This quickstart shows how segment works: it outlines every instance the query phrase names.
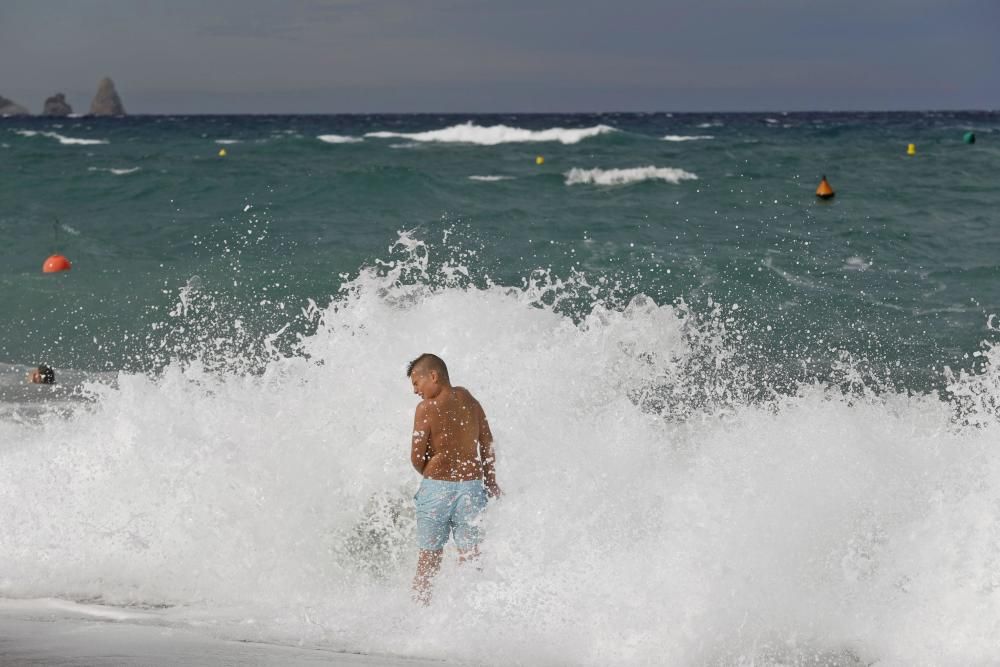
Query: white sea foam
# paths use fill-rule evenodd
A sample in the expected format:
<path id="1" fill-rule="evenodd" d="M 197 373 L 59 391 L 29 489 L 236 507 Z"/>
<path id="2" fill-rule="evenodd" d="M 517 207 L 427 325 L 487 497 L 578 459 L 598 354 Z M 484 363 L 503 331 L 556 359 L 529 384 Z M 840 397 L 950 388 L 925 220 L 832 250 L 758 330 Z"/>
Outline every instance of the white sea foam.
<path id="1" fill-rule="evenodd" d="M 198 627 L 235 638 L 335 643 L 339 648 L 483 663 L 538 664 L 651 664 L 708 665 L 797 664 L 989 664 L 996 656 L 999 465 L 997 411 L 1000 373 L 955 377 L 949 390 L 962 401 L 967 428 L 954 420 L 954 406 L 933 395 L 843 393 L 839 386 L 804 385 L 791 395 L 755 402 L 732 357 L 735 342 L 719 329 L 700 329 L 689 309 L 638 296 L 624 309 L 594 303 L 578 322 L 561 315 L 555 302 L 584 299 L 591 289 L 583 275 L 560 280 L 538 271 L 513 288 L 460 280 L 467 267 L 437 259 L 435 250 L 404 234 L 393 254 L 345 284 L 334 302 L 302 311 L 317 327 L 291 358 L 274 354 L 253 373 L 228 372 L 201 362 L 171 364 L 160 376 L 119 373 L 117 387 L 92 387 L 95 404 L 69 418 L 32 422 L 0 421 L 0 596 L 58 597 L 140 607 L 165 603 L 157 622 Z M 474 391 L 491 417 L 504 496 L 484 518 L 488 534 L 479 568 L 458 567 L 450 546 L 431 608 L 415 610 L 407 592 L 414 563 L 412 498 L 417 481 L 408 461 L 414 399 L 402 371 L 407 360 L 426 350 L 444 355 L 453 379 Z M 173 321 L 179 330 L 204 318 L 224 326 L 230 321 L 192 287 Z M 986 351 L 995 369 L 1000 353 Z"/>
<path id="2" fill-rule="evenodd" d="M 326 143 L 336 144 L 359 143 L 363 141 L 363 139 L 359 137 L 329 134 L 327 135 L 320 135 L 316 138 Z"/>
<path id="3" fill-rule="evenodd" d="M 660 180 L 670 183 L 676 184 L 684 180 L 697 180 L 697 175 L 678 168 L 647 166 L 634 168 L 618 169 L 588 169 L 574 168 L 565 174 L 567 185 L 584 184 L 607 185 L 622 185 L 651 180 Z"/>
<path id="4" fill-rule="evenodd" d="M 706 122 L 700 123 L 695 126 L 698 128 L 705 129 L 715 127 L 722 127 L 724 124 L 718 121 L 711 122 Z"/>
<path id="5" fill-rule="evenodd" d="M 122 168 L 112 168 L 92 167 L 88 167 L 88 171 L 98 171 L 110 173 L 114 175 L 125 175 L 137 172 L 141 169 L 140 167 Z"/>
<path id="6" fill-rule="evenodd" d="M 864 271 L 871 267 L 871 263 L 858 256 L 851 256 L 845 260 L 845 268 L 849 270 Z"/>
<path id="7" fill-rule="evenodd" d="M 242 140 L 236 139 L 216 139 L 213 143 L 225 145 L 237 144 L 242 142 Z"/>
<path id="8" fill-rule="evenodd" d="M 715 139 L 713 135 L 667 135 L 661 138 L 663 141 L 678 142 Z"/>
<path id="9" fill-rule="evenodd" d="M 514 178 L 510 176 L 494 175 L 473 175 L 468 177 L 469 180 L 485 182 L 494 182 L 507 180 L 511 180 Z"/>
<path id="10" fill-rule="evenodd" d="M 488 126 L 480 126 L 470 122 L 452 126 L 443 129 L 414 133 L 401 133 L 384 131 L 367 133 L 365 137 L 382 138 L 404 138 L 420 142 L 465 143 L 483 145 L 495 145 L 507 143 L 538 142 L 559 142 L 565 144 L 574 144 L 584 139 L 617 131 L 614 127 L 599 125 L 591 127 L 571 129 L 555 127 L 543 130 L 532 130 L 502 125 Z"/>
<path id="11" fill-rule="evenodd" d="M 57 139 L 62 145 L 93 145 L 108 144 L 108 140 L 94 139 L 88 139 L 69 137 L 53 132 L 42 132 L 30 130 L 16 130 L 17 134 L 27 137 L 42 136 Z"/>

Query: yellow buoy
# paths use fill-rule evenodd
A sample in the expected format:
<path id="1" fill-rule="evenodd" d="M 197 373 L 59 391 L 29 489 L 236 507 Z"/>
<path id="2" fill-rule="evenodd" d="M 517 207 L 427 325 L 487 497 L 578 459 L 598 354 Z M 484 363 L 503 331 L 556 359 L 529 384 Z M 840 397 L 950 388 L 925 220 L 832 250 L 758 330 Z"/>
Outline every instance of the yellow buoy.
<path id="1" fill-rule="evenodd" d="M 907 155 L 915 155 L 916 151 L 915 144 L 911 143 L 909 143 L 907 149 Z"/>
<path id="2" fill-rule="evenodd" d="M 225 148 L 221 148 L 218 153 L 218 156 L 221 157 L 225 157 L 227 154 L 227 152 Z"/>
<path id="3" fill-rule="evenodd" d="M 536 165 L 540 165 L 544 164 L 544 160 L 545 161 L 543 156 L 539 155 L 540 156 L 536 156 L 535 161 Z"/>

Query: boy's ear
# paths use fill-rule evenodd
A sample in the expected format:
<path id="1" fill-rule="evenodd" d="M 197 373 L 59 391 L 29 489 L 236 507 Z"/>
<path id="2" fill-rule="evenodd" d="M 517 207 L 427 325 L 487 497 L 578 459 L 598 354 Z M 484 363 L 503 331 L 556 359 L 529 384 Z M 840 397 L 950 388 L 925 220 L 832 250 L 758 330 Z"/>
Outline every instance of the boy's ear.
<path id="1" fill-rule="evenodd" d="M 429 371 L 428 370 L 428 375 L 432 382 L 437 383 L 439 382 L 439 374 L 437 370 L 433 369 Z"/>

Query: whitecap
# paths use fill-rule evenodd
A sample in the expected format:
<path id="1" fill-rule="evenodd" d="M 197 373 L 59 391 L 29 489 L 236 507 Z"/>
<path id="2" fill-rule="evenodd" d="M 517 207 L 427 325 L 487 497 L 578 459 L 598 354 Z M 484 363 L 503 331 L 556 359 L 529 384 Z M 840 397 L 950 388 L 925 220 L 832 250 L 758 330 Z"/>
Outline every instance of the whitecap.
<path id="1" fill-rule="evenodd" d="M 862 258 L 858 256 L 851 256 L 845 260 L 844 268 L 848 270 L 863 271 L 867 270 L 872 266 L 871 262 L 867 262 Z"/>
<path id="2" fill-rule="evenodd" d="M 136 172 L 140 170 L 140 167 L 124 168 L 110 168 L 88 167 L 88 171 L 98 171 L 107 172 L 116 175 L 124 175 Z"/>
<path id="3" fill-rule="evenodd" d="M 22 136 L 28 137 L 39 136 L 43 136 L 57 139 L 62 145 L 91 145 L 108 144 L 108 140 L 94 139 L 88 139 L 69 137 L 53 132 L 40 132 L 29 130 L 19 130 L 15 132 Z"/>
<path id="4" fill-rule="evenodd" d="M 241 143 L 241 140 L 235 139 L 219 139 L 215 140 L 215 144 L 221 144 L 225 145 L 236 144 Z"/>
<path id="5" fill-rule="evenodd" d="M 337 144 L 356 143 L 363 142 L 362 138 L 350 136 L 338 135 L 334 135 L 320 135 L 316 138 L 326 143 Z"/>
<path id="6" fill-rule="evenodd" d="M 716 127 L 722 127 L 723 123 L 717 121 L 713 122 L 706 122 L 697 124 L 696 127 L 702 129 Z"/>
<path id="7" fill-rule="evenodd" d="M 468 177 L 469 180 L 484 182 L 494 182 L 508 180 L 512 180 L 513 177 L 508 176 L 494 175 L 473 175 Z"/>
<path id="8" fill-rule="evenodd" d="M 441 129 L 415 133 L 401 133 L 384 131 L 367 133 L 365 137 L 382 138 L 404 138 L 419 142 L 464 143 L 480 145 L 494 145 L 508 143 L 541 142 L 559 142 L 565 144 L 574 144 L 587 138 L 617 131 L 614 127 L 602 125 L 584 128 L 566 128 L 556 127 L 543 130 L 532 130 L 503 125 L 485 126 L 474 125 L 471 121 Z"/>
<path id="9" fill-rule="evenodd" d="M 574 168 L 565 174 L 566 178 L 566 185 L 584 184 L 605 185 L 622 185 L 651 180 L 659 180 L 676 184 L 683 180 L 697 180 L 697 175 L 678 168 L 647 166 L 624 169 L 586 169 Z"/>
<path id="10" fill-rule="evenodd" d="M 666 135 L 660 140 L 674 142 L 680 142 L 700 140 L 707 140 L 714 139 L 714 135 Z"/>

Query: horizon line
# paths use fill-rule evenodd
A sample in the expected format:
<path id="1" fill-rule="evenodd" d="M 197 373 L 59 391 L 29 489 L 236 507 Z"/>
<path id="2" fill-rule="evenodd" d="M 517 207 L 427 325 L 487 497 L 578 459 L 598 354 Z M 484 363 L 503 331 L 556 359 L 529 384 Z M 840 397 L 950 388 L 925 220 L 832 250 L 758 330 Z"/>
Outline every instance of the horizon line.
<path id="1" fill-rule="evenodd" d="M 1000 108 L 956 108 L 894 109 L 859 108 L 855 109 L 742 110 L 694 110 L 676 111 L 658 110 L 548 111 L 351 111 L 259 112 L 248 111 L 230 112 L 143 112 L 114 115 L 71 114 L 67 115 L 47 115 L 39 113 L 0 115 L 0 120 L 34 118 L 105 119 L 120 119 L 132 117 L 211 116 L 323 116 L 418 115 L 478 116 L 520 115 L 524 116 L 563 115 L 675 115 L 679 114 L 698 115 L 725 114 L 775 114 L 782 115 L 828 113 L 968 113 L 1000 113 Z"/>

